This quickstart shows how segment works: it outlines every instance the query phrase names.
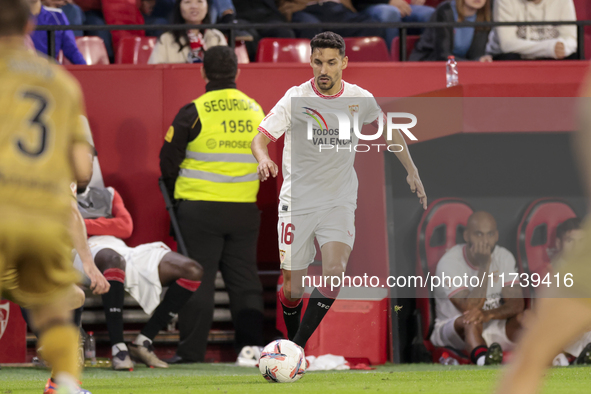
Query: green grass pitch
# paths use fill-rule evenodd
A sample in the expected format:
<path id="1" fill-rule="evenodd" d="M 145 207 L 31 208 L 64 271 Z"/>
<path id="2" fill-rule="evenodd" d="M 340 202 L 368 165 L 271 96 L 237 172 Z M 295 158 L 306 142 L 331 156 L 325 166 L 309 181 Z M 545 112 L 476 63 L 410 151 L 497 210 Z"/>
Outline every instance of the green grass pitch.
<path id="1" fill-rule="evenodd" d="M 307 372 L 300 381 L 292 384 L 276 384 L 268 383 L 263 379 L 255 368 L 242 368 L 227 364 L 192 364 L 175 366 L 165 370 L 139 367 L 134 372 L 117 372 L 106 369 L 86 369 L 83 376 L 84 387 L 94 394 L 193 393 L 245 394 L 254 393 L 308 394 L 313 393 L 370 393 L 465 394 L 491 393 L 501 372 L 499 368 L 492 367 L 421 365 L 385 365 L 371 371 Z M 48 375 L 48 371 L 31 368 L 11 368 L 5 367 L 0 370 L 0 394 L 10 394 L 41 393 Z M 553 368 L 549 373 L 543 393 L 562 393 L 566 394 L 589 393 L 591 385 L 591 369 L 584 367 Z"/>

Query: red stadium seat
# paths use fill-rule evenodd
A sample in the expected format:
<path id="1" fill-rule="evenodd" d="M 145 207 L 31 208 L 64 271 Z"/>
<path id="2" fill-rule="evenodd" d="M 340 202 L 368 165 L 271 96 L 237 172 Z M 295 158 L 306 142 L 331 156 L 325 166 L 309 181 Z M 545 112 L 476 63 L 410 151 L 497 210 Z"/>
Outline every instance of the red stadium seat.
<path id="1" fill-rule="evenodd" d="M 238 64 L 246 64 L 250 63 L 249 57 L 248 54 L 244 41 L 237 41 L 235 47 L 235 53 L 237 57 Z"/>
<path id="2" fill-rule="evenodd" d="M 87 65 L 110 64 L 106 48 L 104 42 L 101 37 L 95 36 L 85 36 L 83 37 L 76 37 L 76 43 L 80 52 L 86 61 Z M 70 64 L 65 57 L 63 64 Z"/>
<path id="3" fill-rule="evenodd" d="M 349 58 L 349 60 L 356 62 L 374 62 L 389 61 L 390 58 L 387 47 L 384 40 L 379 37 L 347 37 L 349 38 L 344 38 L 346 46 L 346 54 Z"/>
<path id="4" fill-rule="evenodd" d="M 144 25 L 145 21 L 139 7 L 140 2 L 136 0 L 101 0 L 100 3 L 104 19 L 107 25 Z M 117 51 L 121 39 L 130 36 L 145 36 L 145 31 L 141 30 L 124 31 L 118 30 L 111 31 L 113 48 Z"/>
<path id="5" fill-rule="evenodd" d="M 399 43 L 400 43 L 399 37 L 395 37 L 392 41 L 391 46 L 391 55 L 392 61 L 400 61 Z M 407 36 L 406 41 L 406 59 L 408 60 L 413 49 L 417 41 L 419 40 L 420 36 Z"/>
<path id="6" fill-rule="evenodd" d="M 587 20 L 590 16 L 591 18 L 591 6 L 588 5 L 588 0 L 574 0 L 575 10 L 577 18 L 577 20 Z"/>
<path id="7" fill-rule="evenodd" d="M 540 274 L 542 277 L 549 272 L 550 264 L 550 257 L 548 253 L 555 245 L 556 231 L 556 227 L 565 220 L 577 216 L 573 209 L 566 201 L 555 198 L 542 198 L 534 201 L 529 205 L 524 214 L 518 227 L 517 236 L 517 262 L 520 273 L 526 273 L 529 275 L 536 273 Z M 529 296 L 533 295 L 535 289 L 532 285 Z"/>
<path id="8" fill-rule="evenodd" d="M 259 41 L 256 58 L 257 62 L 264 62 L 279 63 L 290 62 L 309 63 L 310 59 L 310 40 L 306 39 L 286 39 L 264 38 Z"/>
<path id="9" fill-rule="evenodd" d="M 469 204 L 463 200 L 455 198 L 444 198 L 433 201 L 423 214 L 417 230 L 417 274 L 425 277 L 435 274 L 438 262 L 448 249 L 459 243 L 463 243 L 463 233 L 469 217 L 474 212 Z M 435 302 L 429 288 L 418 287 L 417 292 L 416 307 L 418 318 L 419 331 L 413 343 L 423 344 L 431 354 L 433 362 L 438 362 L 443 352 L 447 352 L 461 364 L 470 364 L 469 358 L 463 353 L 463 349 L 440 348 L 433 346 L 429 339 L 435 320 Z"/>
<path id="10" fill-rule="evenodd" d="M 115 58 L 115 64 L 147 64 L 157 39 L 154 37 L 123 37 L 120 41 Z"/>

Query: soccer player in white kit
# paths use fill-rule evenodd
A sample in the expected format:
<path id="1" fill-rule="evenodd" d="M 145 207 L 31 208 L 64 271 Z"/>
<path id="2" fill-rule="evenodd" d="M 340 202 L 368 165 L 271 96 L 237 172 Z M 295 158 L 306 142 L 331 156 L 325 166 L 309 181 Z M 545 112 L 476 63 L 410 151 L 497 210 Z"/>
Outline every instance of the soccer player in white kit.
<path id="1" fill-rule="evenodd" d="M 315 36 L 311 43 L 311 62 L 314 78 L 288 90 L 258 127 L 259 134 L 252 141 L 252 151 L 259 164 L 258 173 L 261 181 L 277 176 L 278 168 L 268 155 L 267 145 L 286 133 L 283 155 L 283 182 L 280 194 L 278 231 L 281 266 L 284 282 L 279 292 L 289 339 L 303 348 L 337 297 L 339 289 L 328 286 L 314 288 L 310 296 L 313 301 L 309 303 L 300 325 L 301 301 L 304 291 L 302 280 L 315 255 L 314 238 L 318 241 L 322 255 L 323 277 L 341 276 L 345 271 L 355 236 L 354 217 L 357 195 L 357 179 L 354 167 L 354 150 L 349 152 L 337 151 L 333 144 L 346 149 L 346 144 L 339 146 L 342 141 L 336 138 L 306 139 L 306 128 L 292 127 L 294 121 L 304 108 L 309 116 L 315 115 L 321 128 L 313 133 L 334 132 L 336 128 L 330 129 L 322 115 L 323 108 L 337 110 L 338 100 L 353 100 L 353 105 L 341 109 L 343 113 L 356 113 L 360 128 L 364 124 L 377 124 L 383 114 L 370 92 L 342 80 L 342 71 L 347 67 L 348 59 L 345 55 L 345 44 L 342 37 L 332 32 L 324 32 Z M 396 154 L 408 173 L 407 180 L 413 193 L 417 193 L 423 208 L 427 208 L 427 198 L 416 167 L 411 158 L 403 138 L 398 130 L 394 130 L 389 144 L 396 144 L 402 147 Z M 302 105 L 292 109 L 297 100 L 323 107 L 314 109 Z M 320 144 L 329 151 L 317 150 Z M 323 120 L 326 130 L 318 121 Z"/>

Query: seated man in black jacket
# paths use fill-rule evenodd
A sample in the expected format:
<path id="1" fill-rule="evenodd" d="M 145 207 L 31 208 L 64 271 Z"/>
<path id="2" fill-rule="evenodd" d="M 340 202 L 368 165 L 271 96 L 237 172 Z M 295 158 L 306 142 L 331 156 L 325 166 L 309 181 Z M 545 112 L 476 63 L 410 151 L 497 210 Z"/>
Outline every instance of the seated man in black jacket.
<path id="1" fill-rule="evenodd" d="M 409 61 L 430 61 L 447 60 L 448 56 L 454 56 L 458 60 L 469 60 L 492 61 L 491 56 L 485 54 L 489 32 L 489 28 L 480 28 L 464 27 L 460 28 L 445 27 L 441 28 L 426 28 L 410 56 Z M 431 22 L 462 22 L 491 21 L 491 0 L 451 0 L 439 4 L 431 18 Z"/>
<path id="2" fill-rule="evenodd" d="M 251 23 L 283 23 L 287 22 L 276 6 L 274 0 L 232 0 L 236 11 L 237 18 L 241 21 L 245 21 Z M 258 43 L 261 38 L 269 37 L 278 38 L 295 38 L 295 34 L 293 30 L 288 28 L 270 28 L 255 30 L 251 29 L 247 31 L 253 36 L 253 41 L 245 43 L 251 60 L 254 61 Z"/>

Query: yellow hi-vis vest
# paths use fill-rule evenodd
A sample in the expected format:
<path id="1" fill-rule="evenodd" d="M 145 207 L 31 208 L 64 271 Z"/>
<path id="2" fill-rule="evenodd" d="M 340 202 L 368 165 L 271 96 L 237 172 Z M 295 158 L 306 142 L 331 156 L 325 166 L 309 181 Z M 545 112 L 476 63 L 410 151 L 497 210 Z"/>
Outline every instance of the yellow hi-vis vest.
<path id="1" fill-rule="evenodd" d="M 185 158 L 180 166 L 180 171 L 175 186 L 175 199 L 229 202 L 255 202 L 259 187 L 257 172 L 257 162 L 250 149 L 251 143 L 264 116 L 263 110 L 257 102 L 236 89 L 223 89 L 208 92 L 194 101 L 201 124 L 201 130 L 198 136 L 187 145 Z"/>

